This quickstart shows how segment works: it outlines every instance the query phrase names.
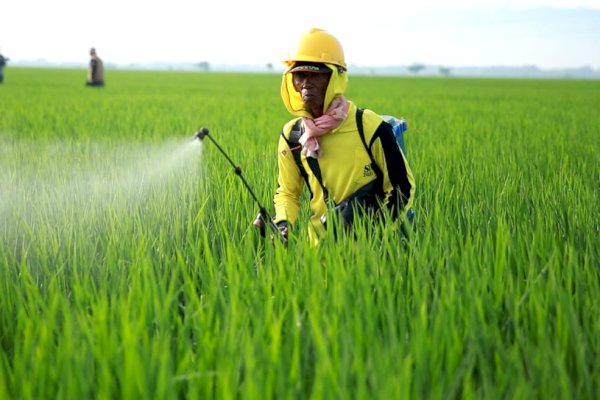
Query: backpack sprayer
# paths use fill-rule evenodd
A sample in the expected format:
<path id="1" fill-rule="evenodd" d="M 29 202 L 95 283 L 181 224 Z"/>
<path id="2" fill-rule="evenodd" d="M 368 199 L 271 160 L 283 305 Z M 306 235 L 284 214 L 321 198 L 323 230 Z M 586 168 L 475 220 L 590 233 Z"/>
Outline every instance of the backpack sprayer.
<path id="1" fill-rule="evenodd" d="M 239 176 L 247 190 L 248 190 L 252 197 L 259 207 L 259 218 L 264 223 L 260 227 L 260 233 L 262 237 L 266 237 L 265 226 L 269 226 L 284 245 L 287 245 L 287 238 L 283 235 L 275 224 L 263 205 L 260 202 L 254 192 L 249 185 L 242 174 L 242 170 L 240 166 L 236 165 L 215 140 L 212 136 L 209 135 L 209 130 L 203 126 L 194 136 L 194 140 L 202 141 L 206 136 L 215 144 L 218 149 L 233 167 L 235 174 Z"/>

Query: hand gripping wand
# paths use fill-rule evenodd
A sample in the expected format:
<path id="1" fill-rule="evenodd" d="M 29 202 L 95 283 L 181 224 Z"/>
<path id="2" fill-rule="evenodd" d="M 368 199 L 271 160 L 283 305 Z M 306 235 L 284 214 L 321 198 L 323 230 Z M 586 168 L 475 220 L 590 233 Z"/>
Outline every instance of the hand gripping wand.
<path id="1" fill-rule="evenodd" d="M 195 140 L 203 141 L 205 137 L 208 137 L 215 145 L 232 166 L 236 175 L 238 175 L 256 203 L 258 204 L 260 212 L 259 214 L 264 226 L 260 227 L 261 235 L 266 237 L 265 226 L 269 226 L 280 239 L 283 244 L 287 246 L 287 239 L 279 230 L 266 210 L 266 208 L 262 205 L 242 174 L 242 170 L 240 166 L 236 165 L 211 135 L 209 135 L 209 130 L 203 126 L 194 136 Z"/>

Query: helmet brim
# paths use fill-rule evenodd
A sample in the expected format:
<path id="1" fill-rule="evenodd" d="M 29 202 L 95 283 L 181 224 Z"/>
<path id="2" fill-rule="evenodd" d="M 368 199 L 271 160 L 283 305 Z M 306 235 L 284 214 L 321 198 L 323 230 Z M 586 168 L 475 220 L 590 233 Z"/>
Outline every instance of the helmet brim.
<path id="1" fill-rule="evenodd" d="M 321 73 L 331 73 L 332 71 L 325 64 L 321 63 L 316 63 L 298 62 L 291 67 L 288 72 L 293 73 L 298 72 Z"/>

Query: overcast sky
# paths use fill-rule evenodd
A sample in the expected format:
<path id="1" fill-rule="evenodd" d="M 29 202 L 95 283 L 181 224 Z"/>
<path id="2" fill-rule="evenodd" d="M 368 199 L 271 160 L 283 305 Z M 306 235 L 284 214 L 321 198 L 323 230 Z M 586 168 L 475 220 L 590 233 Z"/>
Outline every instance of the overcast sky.
<path id="1" fill-rule="evenodd" d="M 0 52 L 14 61 L 28 61 L 42 59 L 53 62 L 88 62 L 88 49 L 94 45 L 104 62 L 119 64 L 154 62 L 195 62 L 206 61 L 212 64 L 279 65 L 297 41 L 297 37 L 312 27 L 324 28 L 339 38 L 344 48 L 348 65 L 367 66 L 405 65 L 419 62 L 431 65 L 470 66 L 536 65 L 542 68 L 556 68 L 588 66 L 600 70 L 600 0 L 438 0 L 364 0 L 360 1 L 208 0 L 107 0 L 95 2 L 76 0 L 9 0 L 0 7 Z"/>

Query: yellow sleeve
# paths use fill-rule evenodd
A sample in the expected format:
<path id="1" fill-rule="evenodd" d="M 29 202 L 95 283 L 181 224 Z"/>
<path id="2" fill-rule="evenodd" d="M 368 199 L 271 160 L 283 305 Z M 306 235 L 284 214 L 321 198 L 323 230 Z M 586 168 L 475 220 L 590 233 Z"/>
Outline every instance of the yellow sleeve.
<path id="1" fill-rule="evenodd" d="M 274 198 L 275 212 L 275 223 L 285 220 L 292 224 L 295 223 L 298 217 L 300 206 L 300 198 L 304 182 L 299 169 L 289 148 L 288 144 L 284 138 L 280 136 L 278 147 L 278 186 Z M 293 125 L 288 123 L 284 128 L 284 134 L 288 135 Z"/>

